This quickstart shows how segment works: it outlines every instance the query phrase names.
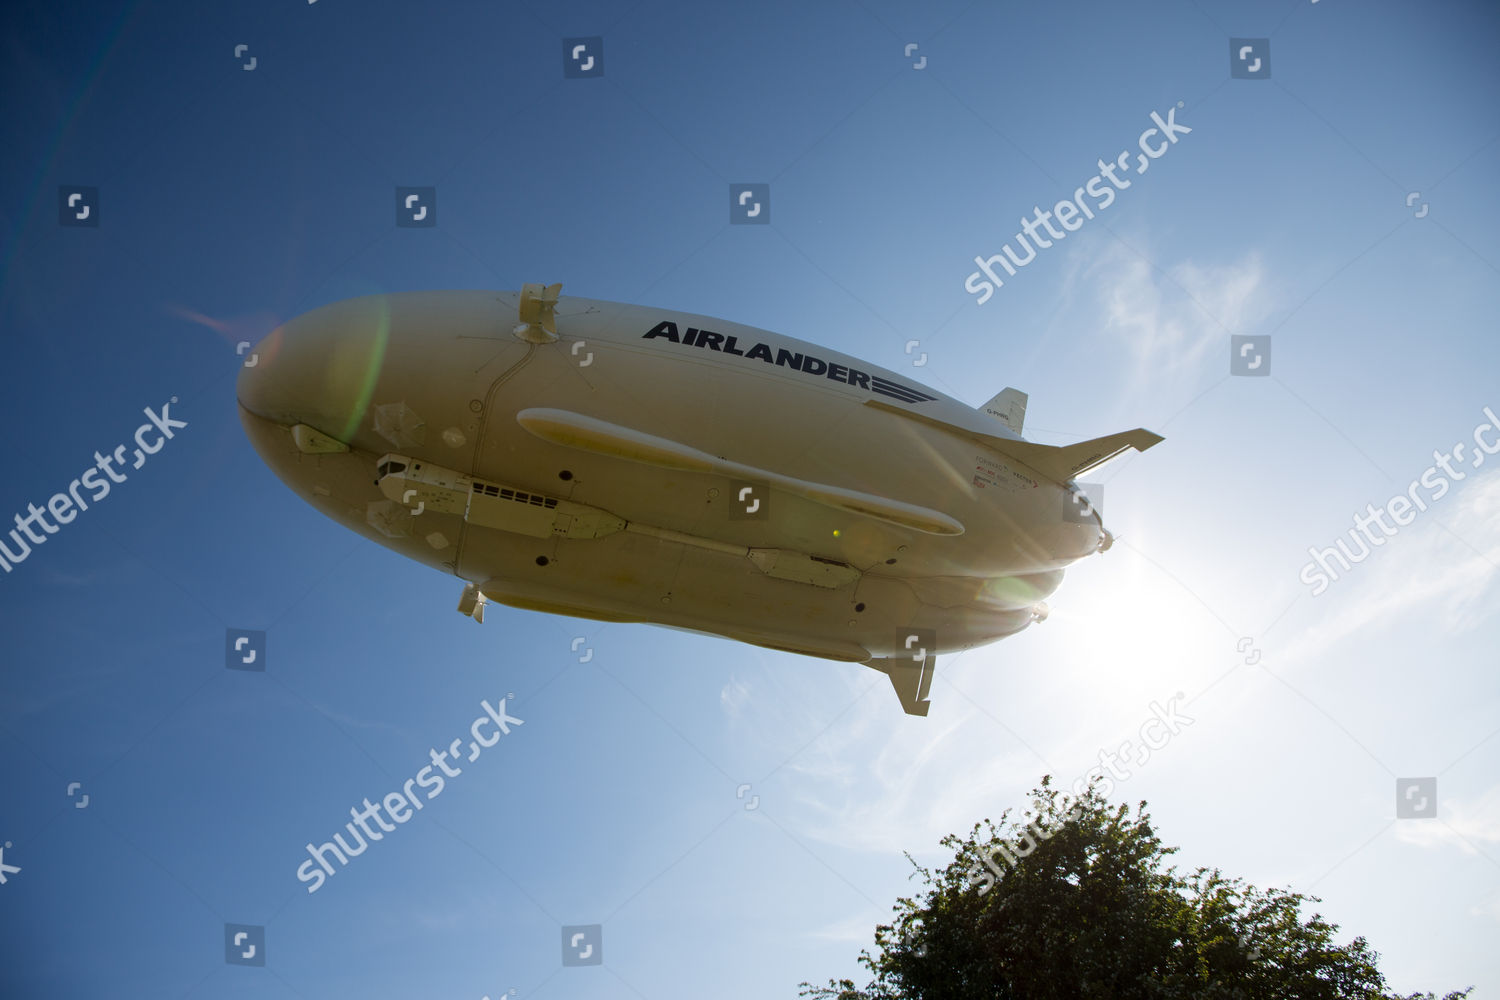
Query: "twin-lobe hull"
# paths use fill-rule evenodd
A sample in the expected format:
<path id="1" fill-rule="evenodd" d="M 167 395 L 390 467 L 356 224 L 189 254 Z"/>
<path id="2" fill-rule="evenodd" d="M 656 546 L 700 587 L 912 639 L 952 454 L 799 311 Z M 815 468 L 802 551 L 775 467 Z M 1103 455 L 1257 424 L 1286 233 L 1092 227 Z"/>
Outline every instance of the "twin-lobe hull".
<path id="1" fill-rule="evenodd" d="M 843 661 L 969 648 L 1024 629 L 1061 578 L 1061 568 L 1108 540 L 1096 516 L 1078 516 L 1065 480 L 1082 453 L 1028 444 L 991 417 L 900 375 L 820 347 L 722 320 L 580 299 L 522 303 L 515 292 L 403 293 L 335 303 L 286 323 L 260 344 L 237 386 L 246 433 L 278 477 L 325 514 L 387 547 L 471 582 L 483 597 L 527 608 L 605 620 L 653 622 Z"/>

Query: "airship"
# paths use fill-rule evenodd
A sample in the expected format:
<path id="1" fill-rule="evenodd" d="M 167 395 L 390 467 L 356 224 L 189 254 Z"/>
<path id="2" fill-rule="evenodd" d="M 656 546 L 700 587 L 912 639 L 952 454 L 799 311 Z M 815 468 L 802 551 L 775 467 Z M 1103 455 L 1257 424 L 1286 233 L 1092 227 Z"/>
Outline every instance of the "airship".
<path id="1" fill-rule="evenodd" d="M 323 514 L 378 544 L 462 580 L 458 611 L 481 623 L 487 602 L 596 620 L 673 627 L 824 659 L 865 664 L 888 675 L 905 713 L 927 715 L 937 655 L 992 642 L 1041 621 L 1068 564 L 1108 548 L 1113 539 L 1076 480 L 1127 449 L 1145 450 L 1163 439 L 1141 428 L 1060 447 L 1022 438 L 1027 395 L 1009 387 L 976 409 L 901 374 L 812 343 L 708 316 L 560 295 L 561 285 L 527 284 L 518 291 L 424 291 L 360 297 L 328 304 L 283 323 L 254 347 L 236 381 L 241 424 L 260 457 L 286 485 Z"/>

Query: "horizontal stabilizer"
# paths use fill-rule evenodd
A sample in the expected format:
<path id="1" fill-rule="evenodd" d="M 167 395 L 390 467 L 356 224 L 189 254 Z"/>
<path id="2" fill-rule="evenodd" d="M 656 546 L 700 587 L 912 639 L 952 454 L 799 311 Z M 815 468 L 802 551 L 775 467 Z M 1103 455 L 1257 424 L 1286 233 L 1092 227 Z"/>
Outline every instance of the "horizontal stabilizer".
<path id="1" fill-rule="evenodd" d="M 1011 431 L 1019 436 L 1022 432 L 1028 399 L 1028 394 L 1011 387 L 1007 387 L 979 408 L 983 412 L 997 419 Z"/>
<path id="2" fill-rule="evenodd" d="M 1142 452 L 1165 439 L 1161 436 L 1140 428 L 1065 446 L 1051 446 L 990 434 L 876 400 L 866 400 L 865 405 L 966 437 L 1022 464 L 1046 478 L 1063 484 L 1098 467 L 1132 447 Z"/>
<path id="3" fill-rule="evenodd" d="M 1021 462 L 1042 475 L 1059 483 L 1065 483 L 1094 469 L 1132 448 L 1142 452 L 1163 440 L 1161 436 L 1144 429 L 1136 429 L 1066 446 L 1051 446 L 1022 441 L 996 440 L 993 444 L 996 450 Z"/>
<path id="4" fill-rule="evenodd" d="M 925 658 L 913 660 L 910 656 L 878 657 L 865 661 L 866 665 L 886 673 L 889 677 L 905 714 L 927 717 L 930 706 L 929 695 L 936 664 L 937 653 L 933 651 L 926 654 Z"/>

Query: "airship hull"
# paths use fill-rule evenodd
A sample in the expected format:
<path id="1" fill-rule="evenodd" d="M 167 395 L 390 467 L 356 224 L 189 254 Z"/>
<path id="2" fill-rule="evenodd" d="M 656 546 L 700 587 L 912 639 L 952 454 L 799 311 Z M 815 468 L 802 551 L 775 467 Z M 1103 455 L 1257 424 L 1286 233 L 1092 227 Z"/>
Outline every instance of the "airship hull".
<path id="1" fill-rule="evenodd" d="M 1108 543 L 1099 517 L 1068 516 L 1073 492 L 1063 461 L 1083 454 L 1030 444 L 996 420 L 901 375 L 819 346 L 718 319 L 567 297 L 539 308 L 514 292 L 399 293 L 335 303 L 292 320 L 263 340 L 238 385 L 242 422 L 259 455 L 287 485 L 328 516 L 380 544 L 467 581 L 473 594 L 519 607 L 609 621 L 650 622 L 838 660 L 910 659 L 917 635 L 931 654 L 987 643 L 1026 628 L 1069 564 Z"/>

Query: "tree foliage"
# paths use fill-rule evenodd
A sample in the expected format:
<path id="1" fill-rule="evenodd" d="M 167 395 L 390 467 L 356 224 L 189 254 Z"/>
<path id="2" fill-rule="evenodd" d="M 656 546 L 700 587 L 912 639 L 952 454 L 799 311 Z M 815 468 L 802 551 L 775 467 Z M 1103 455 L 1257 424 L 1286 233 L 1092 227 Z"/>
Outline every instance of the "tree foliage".
<path id="1" fill-rule="evenodd" d="M 1166 862 L 1177 849 L 1161 844 L 1144 804 L 1113 806 L 1092 787 L 1071 802 L 1044 777 L 1023 820 L 978 823 L 967 837 L 947 836 L 942 843 L 956 852 L 946 869 L 934 872 L 912 862 L 924 885 L 919 897 L 898 899 L 893 922 L 876 927 L 877 954 L 862 952 L 860 962 L 874 977 L 862 990 L 848 979 L 815 988 L 804 982 L 801 996 L 828 1000 L 1438 1000 L 1431 993 L 1403 997 L 1387 992 L 1376 954 L 1362 937 L 1337 944 L 1338 928 L 1315 913 L 1304 919 L 1301 909 L 1319 899 L 1276 889 L 1262 890 L 1202 867 L 1184 876 Z M 1466 991 L 1448 993 L 1442 1000 L 1464 1000 Z"/>

